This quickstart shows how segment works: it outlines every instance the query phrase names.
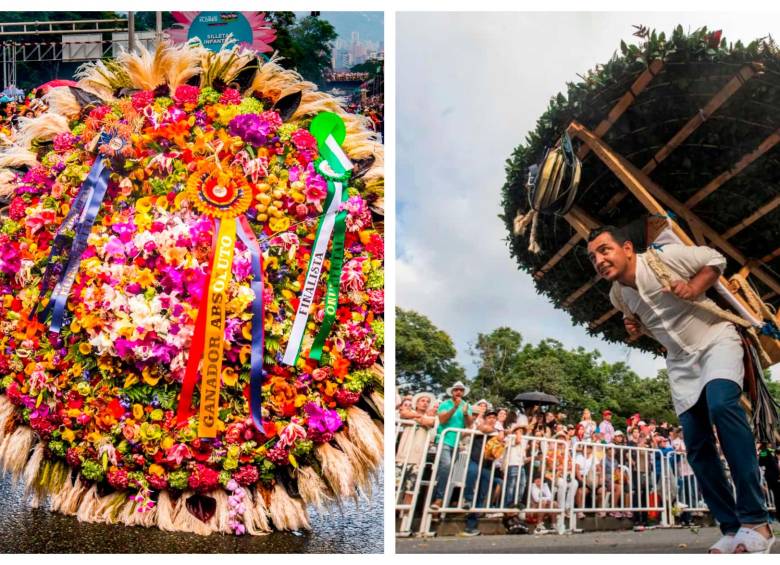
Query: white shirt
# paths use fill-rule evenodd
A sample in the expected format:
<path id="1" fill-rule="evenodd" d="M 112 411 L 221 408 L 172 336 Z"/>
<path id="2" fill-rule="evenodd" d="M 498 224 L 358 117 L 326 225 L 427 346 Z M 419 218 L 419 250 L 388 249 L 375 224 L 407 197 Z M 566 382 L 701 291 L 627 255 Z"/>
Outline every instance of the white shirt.
<path id="1" fill-rule="evenodd" d="M 550 488 L 547 483 L 543 482 L 541 487 L 537 486 L 535 483 L 531 485 L 531 500 L 536 503 L 543 501 L 552 501 L 552 494 Z"/>
<path id="2" fill-rule="evenodd" d="M 698 352 L 713 342 L 730 323 L 712 313 L 703 310 L 689 301 L 679 298 L 670 292 L 665 292 L 660 282 L 647 264 L 644 254 L 638 254 L 636 264 L 636 289 L 614 282 L 610 292 L 610 300 L 616 308 L 618 303 L 614 296 L 619 292 L 627 308 L 638 316 L 643 325 L 668 351 L 667 359 L 675 359 Z M 657 251 L 661 261 L 687 282 L 705 266 L 714 267 L 722 273 L 726 265 L 726 258 L 714 249 L 708 247 L 667 244 Z M 702 294 L 696 302 L 713 302 Z"/>

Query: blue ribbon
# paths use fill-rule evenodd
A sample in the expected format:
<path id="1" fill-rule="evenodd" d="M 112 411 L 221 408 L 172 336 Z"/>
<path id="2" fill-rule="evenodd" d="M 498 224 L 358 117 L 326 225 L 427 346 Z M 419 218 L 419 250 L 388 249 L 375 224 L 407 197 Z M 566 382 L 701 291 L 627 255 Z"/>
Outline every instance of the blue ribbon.
<path id="1" fill-rule="evenodd" d="M 69 239 L 64 233 L 73 229 L 87 202 L 91 193 L 91 188 L 96 183 L 102 169 L 101 164 L 102 159 L 97 159 L 93 165 L 87 177 L 79 189 L 71 208 L 57 231 L 53 240 L 46 268 L 41 281 L 40 294 L 41 298 L 49 290 L 51 281 L 54 274 L 54 268 L 58 263 L 53 260 L 60 255 Z M 29 314 L 28 320 L 32 320 L 40 304 L 39 300 Z M 51 308 L 46 308 L 39 316 L 39 322 L 43 322 Z"/>
<path id="2" fill-rule="evenodd" d="M 766 335 L 770 336 L 776 339 L 780 339 L 780 330 L 771 322 L 766 322 L 760 329 L 760 333 Z"/>
<path id="3" fill-rule="evenodd" d="M 263 356 L 264 352 L 263 288 L 263 277 L 259 247 L 255 239 L 245 232 L 242 217 L 242 221 L 237 222 L 237 235 L 250 251 L 253 277 L 251 287 L 255 295 L 252 305 L 251 352 L 250 385 L 250 411 L 256 430 L 263 432 L 262 413 Z"/>
<path id="4" fill-rule="evenodd" d="M 60 332 L 64 316 L 68 296 L 74 283 L 81 261 L 81 257 L 87 246 L 87 241 L 107 190 L 110 169 L 106 167 L 103 157 L 99 155 L 92 170 L 81 189 L 89 193 L 88 201 L 85 205 L 86 213 L 77 228 L 76 236 L 71 246 L 67 267 L 63 273 L 53 291 L 46 309 L 41 315 L 45 316 L 51 308 L 52 314 L 50 329 L 56 333 Z"/>

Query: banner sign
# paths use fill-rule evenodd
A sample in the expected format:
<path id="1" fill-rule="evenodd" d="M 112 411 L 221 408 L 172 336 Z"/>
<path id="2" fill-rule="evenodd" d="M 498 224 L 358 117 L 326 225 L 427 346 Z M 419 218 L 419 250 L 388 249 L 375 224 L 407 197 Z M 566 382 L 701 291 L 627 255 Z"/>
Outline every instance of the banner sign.
<path id="1" fill-rule="evenodd" d="M 177 22 L 176 27 L 167 30 L 171 40 L 177 43 L 183 43 L 195 38 L 199 38 L 204 47 L 216 52 L 220 50 L 229 36 L 235 39 L 238 43 L 259 53 L 269 53 L 274 50 L 269 44 L 277 38 L 271 23 L 264 12 L 223 12 L 170 12 Z"/>

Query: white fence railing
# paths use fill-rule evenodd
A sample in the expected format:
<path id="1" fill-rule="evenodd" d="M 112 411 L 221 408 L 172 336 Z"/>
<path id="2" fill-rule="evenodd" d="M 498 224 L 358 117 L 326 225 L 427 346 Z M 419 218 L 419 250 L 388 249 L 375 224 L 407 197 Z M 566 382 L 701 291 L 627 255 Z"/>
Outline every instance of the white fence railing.
<path id="1" fill-rule="evenodd" d="M 480 516 L 525 513 L 526 522 L 547 522 L 560 533 L 577 530 L 577 519 L 590 514 L 602 516 L 608 513 L 625 517 L 631 516 L 636 523 L 646 522 L 648 515 L 658 521 L 661 527 L 673 526 L 691 512 L 707 512 L 698 483 L 684 452 L 663 452 L 659 449 L 580 442 L 572 447 L 567 441 L 531 436 L 509 436 L 503 444 L 475 430 L 447 428 L 438 443 L 433 430 L 402 419 L 396 427 L 396 508 L 398 520 L 397 535 L 433 535 L 432 527 L 435 517 L 462 515 L 475 522 Z M 762 476 L 762 486 L 769 510 L 775 509 L 775 499 Z"/>

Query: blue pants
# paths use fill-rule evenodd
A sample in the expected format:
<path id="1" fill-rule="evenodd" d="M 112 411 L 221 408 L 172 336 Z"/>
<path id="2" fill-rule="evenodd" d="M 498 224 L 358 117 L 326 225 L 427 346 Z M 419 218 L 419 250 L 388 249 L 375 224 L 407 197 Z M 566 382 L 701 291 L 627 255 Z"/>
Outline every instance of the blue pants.
<path id="1" fill-rule="evenodd" d="M 444 495 L 447 481 L 452 464 L 452 462 L 454 447 L 445 444 L 442 445 L 440 459 L 438 469 L 435 480 L 435 488 L 433 497 L 433 501 L 442 500 Z M 446 506 L 448 501 L 443 501 L 443 505 Z"/>
<path id="2" fill-rule="evenodd" d="M 705 501 L 710 511 L 719 524 L 723 534 L 735 534 L 741 525 L 768 522 L 769 517 L 760 485 L 760 478 L 754 438 L 745 413 L 740 403 L 741 390 L 737 383 L 724 379 L 715 379 L 707 384 L 696 404 L 680 416 L 689 463 L 697 478 Z M 712 428 L 713 423 L 717 431 L 721 447 L 727 461 L 736 490 L 736 502 L 728 481 L 717 450 Z"/>
<path id="3" fill-rule="evenodd" d="M 480 508 L 485 507 L 489 507 L 491 490 L 490 485 L 491 465 L 483 466 L 480 473 L 480 467 L 478 463 L 470 459 L 464 491 L 464 502 L 468 502 L 474 507 Z M 466 528 L 470 530 L 476 529 L 478 524 L 479 514 L 475 513 L 469 513 L 466 517 Z M 494 486 L 501 483 L 500 471 L 496 470 L 493 482 Z M 477 481 L 479 475 L 479 485 L 476 498 L 474 502 L 474 487 Z"/>
<path id="4" fill-rule="evenodd" d="M 504 507 L 511 507 L 524 500 L 523 494 L 524 494 L 527 481 L 525 467 L 513 465 L 508 467 L 507 474 L 507 484 L 504 493 Z M 515 489 L 517 484 L 518 476 L 519 474 L 519 486 L 517 489 L 517 493 L 515 495 Z"/>

